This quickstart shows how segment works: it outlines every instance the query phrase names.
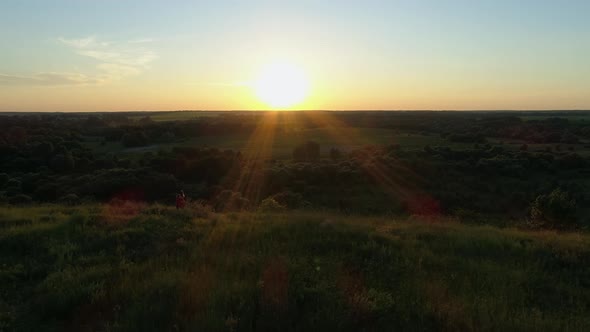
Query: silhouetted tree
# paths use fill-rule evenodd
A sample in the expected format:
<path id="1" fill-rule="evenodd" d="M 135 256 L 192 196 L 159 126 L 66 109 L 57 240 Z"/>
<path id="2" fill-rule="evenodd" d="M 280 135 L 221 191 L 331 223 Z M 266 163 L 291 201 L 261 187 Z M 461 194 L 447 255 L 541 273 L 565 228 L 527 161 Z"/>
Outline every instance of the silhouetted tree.
<path id="1" fill-rule="evenodd" d="M 313 141 L 309 141 L 305 143 L 297 146 L 293 149 L 293 159 L 297 161 L 311 161 L 318 160 L 320 156 L 320 148 L 319 144 Z"/>
<path id="2" fill-rule="evenodd" d="M 560 189 L 555 189 L 550 194 L 538 196 L 533 202 L 531 206 L 530 217 L 531 225 L 537 227 L 557 228 L 559 229 L 576 227 L 576 202 L 568 193 Z"/>
<path id="3" fill-rule="evenodd" d="M 341 158 L 342 156 L 342 154 L 340 150 L 334 147 L 330 149 L 330 158 L 333 160 L 337 160 Z"/>

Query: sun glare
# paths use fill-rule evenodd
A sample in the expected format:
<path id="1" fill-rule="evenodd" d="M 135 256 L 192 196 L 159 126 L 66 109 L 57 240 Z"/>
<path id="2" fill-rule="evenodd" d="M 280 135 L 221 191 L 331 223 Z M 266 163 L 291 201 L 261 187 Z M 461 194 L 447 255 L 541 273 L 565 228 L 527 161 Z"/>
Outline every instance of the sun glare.
<path id="1" fill-rule="evenodd" d="M 309 87 L 309 83 L 303 70 L 295 65 L 288 63 L 274 63 L 264 67 L 255 82 L 253 87 L 258 98 L 270 107 L 275 108 L 289 108 L 297 105 L 304 101 L 308 93 Z"/>

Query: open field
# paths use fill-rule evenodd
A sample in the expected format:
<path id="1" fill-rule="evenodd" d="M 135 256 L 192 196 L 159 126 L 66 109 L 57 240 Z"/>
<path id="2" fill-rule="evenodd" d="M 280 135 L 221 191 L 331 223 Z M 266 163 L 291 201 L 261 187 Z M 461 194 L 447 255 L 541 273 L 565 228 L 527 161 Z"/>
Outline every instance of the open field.
<path id="1" fill-rule="evenodd" d="M 0 209 L 0 254 L 3 258 L 0 274 L 0 330 L 144 331 L 185 330 L 227 331 L 280 330 L 395 330 L 582 331 L 590 329 L 590 237 L 585 233 L 534 232 L 459 224 L 448 218 L 424 219 L 413 217 L 400 219 L 348 217 L 319 212 L 293 211 L 286 213 L 213 213 L 203 206 L 179 211 L 164 206 L 126 203 L 122 205 L 4 207 Z"/>
<path id="2" fill-rule="evenodd" d="M 217 116 L 221 115 L 228 114 L 228 111 L 197 111 L 187 110 L 185 111 L 164 111 L 142 112 L 137 112 L 129 113 L 129 118 L 137 120 L 148 115 L 153 121 L 181 121 L 195 119 L 206 116 L 207 117 Z M 533 120 L 544 120 L 557 117 L 567 119 L 571 121 L 590 121 L 590 115 L 588 111 L 513 111 L 505 113 L 518 115 L 522 119 L 526 121 Z M 236 112 L 239 113 L 247 113 L 248 111 Z M 230 111 L 232 113 L 237 113 L 234 111 Z M 485 114 L 490 112 L 481 112 Z M 13 113 L 5 113 L 8 114 L 15 114 Z"/>
<path id="3" fill-rule="evenodd" d="M 400 133 L 396 130 L 388 129 L 348 128 L 339 128 L 337 137 L 332 130 L 321 128 L 315 129 L 305 129 L 278 132 L 273 136 L 272 145 L 272 158 L 279 159 L 287 159 L 291 158 L 293 150 L 297 145 L 310 140 L 318 143 L 322 147 L 320 152 L 323 157 L 328 157 L 330 148 L 336 148 L 342 151 L 347 152 L 367 146 L 381 146 L 397 144 L 408 150 L 422 150 L 426 145 L 435 146 L 441 145 L 460 150 L 473 147 L 473 143 L 459 143 L 449 142 L 435 135 L 425 135 L 414 133 Z M 128 148 L 117 142 L 111 142 L 101 145 L 99 141 L 90 139 L 86 142 L 87 146 L 100 154 L 114 153 L 126 156 L 131 156 L 149 151 L 153 152 L 178 146 L 201 148 L 212 148 L 236 150 L 246 154 L 258 153 L 259 145 L 248 145 L 252 135 L 228 133 L 224 135 L 210 136 L 204 136 L 175 142 L 155 144 L 137 148 Z"/>
<path id="4" fill-rule="evenodd" d="M 215 117 L 219 115 L 225 113 L 222 111 L 156 111 L 152 112 L 140 112 L 128 113 L 130 119 L 137 120 L 142 118 L 148 116 L 154 121 L 162 122 L 163 121 L 179 121 L 192 120 L 197 119 L 201 117 Z"/>
<path id="5" fill-rule="evenodd" d="M 294 147 L 306 141 L 314 141 L 320 144 L 322 157 L 328 157 L 330 148 L 336 148 L 345 152 L 371 145 L 383 146 L 393 144 L 398 144 L 405 149 L 420 150 L 427 146 L 443 146 L 458 150 L 473 148 L 474 142 L 453 142 L 441 137 L 439 132 L 368 127 L 352 125 L 334 128 L 325 127 L 309 128 L 299 126 L 277 130 L 272 136 L 272 149 L 270 157 L 276 159 L 287 159 L 291 157 Z M 252 133 L 237 133 L 230 130 L 212 135 L 200 135 L 196 137 L 178 138 L 165 142 L 154 142 L 138 147 L 127 147 L 120 141 L 112 141 L 102 142 L 103 138 L 96 136 L 84 137 L 83 144 L 99 155 L 111 154 L 135 158 L 145 152 L 157 152 L 162 149 L 170 149 L 177 146 L 203 148 L 213 148 L 238 150 L 247 155 L 257 151 L 258 145 L 248 145 L 252 139 Z M 248 119 L 264 113 L 258 112 L 201 111 L 170 111 L 168 112 L 126 112 L 117 114 L 135 123 L 147 117 L 152 121 L 159 124 L 170 122 L 180 123 L 187 121 L 205 118 L 212 122 L 223 121 L 219 118 L 244 116 Z M 565 152 L 574 152 L 584 156 L 590 156 L 590 140 L 582 138 L 575 144 L 554 142 L 550 143 L 535 143 L 525 139 L 494 137 L 485 137 L 488 143 L 514 151 L 519 150 L 523 144 L 527 144 L 531 152 L 541 152 L 555 149 Z M 502 116 L 512 116 L 520 118 L 526 123 L 558 118 L 569 122 L 573 125 L 584 125 L 590 121 L 589 112 L 576 111 L 550 112 L 532 112 L 503 112 Z M 492 112 L 416 112 L 416 120 L 425 114 L 441 118 L 454 116 L 460 119 L 463 114 L 467 117 L 471 116 L 494 117 Z M 408 112 L 384 112 L 368 112 L 380 116 L 387 121 L 393 121 L 391 126 L 395 127 L 397 117 L 407 117 Z M 326 117 L 336 119 L 360 112 L 320 112 Z M 93 113 L 73 113 L 67 116 L 74 118 L 85 118 Z M 297 118 L 299 112 L 284 112 L 289 116 Z M 0 114 L 4 116 L 13 116 L 17 114 L 4 112 Z M 102 113 L 106 118 L 116 113 Z M 300 112 L 300 115 L 313 114 L 312 112 Z M 40 116 L 44 113 L 29 113 L 34 116 Z"/>
<path id="6" fill-rule="evenodd" d="M 347 139 L 347 143 L 332 137 L 329 132 L 323 129 L 310 129 L 292 133 L 286 133 L 275 135 L 272 147 L 272 158 L 279 159 L 287 159 L 291 157 L 294 147 L 308 139 L 321 144 L 321 157 L 328 157 L 330 148 L 336 148 L 344 152 L 372 145 L 398 144 L 407 150 L 422 150 L 426 145 L 435 146 L 445 146 L 457 150 L 469 149 L 474 145 L 470 143 L 457 143 L 449 142 L 436 136 L 413 134 L 400 134 L 392 130 L 354 130 L 364 132 L 360 137 Z M 110 142 L 102 146 L 96 141 L 86 142 L 87 146 L 100 154 L 114 153 L 123 156 L 132 156 L 148 152 L 157 152 L 162 149 L 170 149 L 177 146 L 201 148 L 212 148 L 238 150 L 245 154 L 256 152 L 256 147 L 248 147 L 249 135 L 226 135 L 228 136 L 202 137 L 171 143 L 155 144 L 137 148 L 127 148 L 117 142 Z M 563 151 L 572 151 L 585 156 L 590 156 L 590 143 L 584 142 L 578 144 L 526 144 L 532 152 L 543 152 L 549 149 L 553 149 L 559 145 Z M 525 142 L 517 140 L 509 140 L 489 139 L 490 144 L 501 146 L 512 151 L 519 151 Z"/>

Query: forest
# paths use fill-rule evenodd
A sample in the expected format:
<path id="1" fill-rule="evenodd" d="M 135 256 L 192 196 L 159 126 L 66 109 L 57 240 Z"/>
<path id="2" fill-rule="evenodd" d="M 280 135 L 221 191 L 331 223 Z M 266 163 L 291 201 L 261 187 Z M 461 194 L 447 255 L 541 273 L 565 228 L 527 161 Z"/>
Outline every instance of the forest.
<path id="1" fill-rule="evenodd" d="M 42 203 L 80 204 L 94 202 L 156 202 L 173 205 L 175 193 L 183 189 L 191 200 L 205 202 L 219 211 L 256 209 L 266 198 L 287 209 L 327 210 L 360 215 L 416 215 L 451 216 L 470 222 L 557 228 L 587 228 L 589 221 L 588 181 L 590 172 L 590 116 L 583 112 L 318 112 L 228 112 L 60 113 L 2 114 L 0 124 L 0 202 L 15 205 Z"/>

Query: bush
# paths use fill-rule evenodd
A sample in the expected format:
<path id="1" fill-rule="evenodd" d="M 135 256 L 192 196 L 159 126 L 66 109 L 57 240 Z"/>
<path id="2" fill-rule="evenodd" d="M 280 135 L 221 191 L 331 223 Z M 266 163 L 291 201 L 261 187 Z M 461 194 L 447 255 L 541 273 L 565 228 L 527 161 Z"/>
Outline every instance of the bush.
<path id="1" fill-rule="evenodd" d="M 202 218 L 208 218 L 211 214 L 213 211 L 212 207 L 208 205 L 201 201 L 192 201 L 188 203 L 187 208 L 192 213 L 193 217 Z"/>
<path id="2" fill-rule="evenodd" d="M 293 153 L 293 159 L 297 161 L 314 161 L 319 159 L 320 155 L 320 146 L 317 142 L 309 141 L 299 145 L 294 148 Z"/>
<path id="3" fill-rule="evenodd" d="M 4 173 L 0 173 L 0 187 L 1 187 L 8 183 L 9 179 L 10 179 L 8 175 L 9 174 Z"/>
<path id="4" fill-rule="evenodd" d="M 242 197 L 241 193 L 230 190 L 222 190 L 213 200 L 213 204 L 215 211 L 236 211 L 245 210 L 249 209 L 250 205 L 250 201 L 246 198 Z"/>
<path id="5" fill-rule="evenodd" d="M 59 199 L 59 202 L 66 205 L 79 205 L 81 202 L 80 198 L 75 194 L 67 194 Z"/>
<path id="6" fill-rule="evenodd" d="M 18 195 L 13 196 L 8 199 L 8 203 L 14 205 L 22 205 L 29 204 L 32 202 L 32 198 L 30 196 L 22 194 L 18 194 Z"/>
<path id="7" fill-rule="evenodd" d="M 274 195 L 271 197 L 278 203 L 283 206 L 287 208 L 294 209 L 299 208 L 303 206 L 307 203 L 303 198 L 301 194 L 289 191 L 285 191 Z"/>
<path id="8" fill-rule="evenodd" d="M 258 208 L 259 213 L 260 212 L 280 212 L 285 210 L 285 206 L 282 205 L 272 198 L 265 198 L 260 204 Z"/>
<path id="9" fill-rule="evenodd" d="M 75 167 L 75 161 L 71 153 L 67 152 L 66 153 L 58 154 L 50 160 L 50 165 L 52 169 L 58 172 L 67 172 L 73 170 Z"/>
<path id="10" fill-rule="evenodd" d="M 341 159 L 342 155 L 342 152 L 338 149 L 333 147 L 333 148 L 330 149 L 330 157 L 332 160 L 336 160 Z"/>
<path id="11" fill-rule="evenodd" d="M 139 147 L 144 146 L 148 144 L 148 139 L 144 132 L 139 131 L 141 132 L 135 132 L 124 134 L 120 142 L 126 147 Z"/>
<path id="12" fill-rule="evenodd" d="M 530 218 L 530 226 L 537 228 L 549 228 L 560 229 L 573 228 L 577 226 L 576 209 L 576 202 L 568 193 L 559 189 L 555 189 L 549 195 L 539 195 L 531 205 Z"/>

